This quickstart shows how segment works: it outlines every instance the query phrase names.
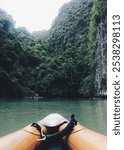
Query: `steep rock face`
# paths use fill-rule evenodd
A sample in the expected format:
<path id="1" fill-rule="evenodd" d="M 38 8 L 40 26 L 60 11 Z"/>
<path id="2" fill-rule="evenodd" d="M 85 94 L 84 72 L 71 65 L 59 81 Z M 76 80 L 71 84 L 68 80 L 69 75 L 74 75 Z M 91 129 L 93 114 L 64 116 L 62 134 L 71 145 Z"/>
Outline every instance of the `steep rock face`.
<path id="1" fill-rule="evenodd" d="M 95 95 L 98 96 L 106 96 L 107 94 L 107 82 L 106 84 L 107 80 L 107 33 L 106 29 L 108 28 L 106 28 L 107 22 L 107 18 L 103 19 L 105 20 L 101 20 L 97 27 L 96 42 L 97 47 L 96 45 L 95 56 L 95 69 L 94 78 L 95 92 L 96 90 Z"/>

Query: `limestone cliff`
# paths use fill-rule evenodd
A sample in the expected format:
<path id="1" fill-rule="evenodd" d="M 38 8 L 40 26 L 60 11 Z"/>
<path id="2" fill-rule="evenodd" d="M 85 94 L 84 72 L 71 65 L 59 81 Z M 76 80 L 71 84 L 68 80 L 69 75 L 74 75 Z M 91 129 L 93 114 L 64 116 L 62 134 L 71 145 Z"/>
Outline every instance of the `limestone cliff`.
<path id="1" fill-rule="evenodd" d="M 95 61 L 94 78 L 95 94 L 95 96 L 101 96 L 106 97 L 107 95 L 107 17 L 105 14 L 100 20 L 100 21 L 97 26 L 96 38 L 96 42 L 95 57 L 94 56 Z M 106 1 L 104 4 L 104 9 L 106 12 Z"/>
<path id="2" fill-rule="evenodd" d="M 95 52 L 95 73 L 94 80 L 95 86 L 96 96 L 106 96 L 107 92 L 107 88 L 106 84 L 107 80 L 107 40 L 106 23 L 106 19 L 104 20 L 102 20 L 99 24 L 97 28 L 97 34 L 96 38 L 97 42 L 97 46 Z"/>

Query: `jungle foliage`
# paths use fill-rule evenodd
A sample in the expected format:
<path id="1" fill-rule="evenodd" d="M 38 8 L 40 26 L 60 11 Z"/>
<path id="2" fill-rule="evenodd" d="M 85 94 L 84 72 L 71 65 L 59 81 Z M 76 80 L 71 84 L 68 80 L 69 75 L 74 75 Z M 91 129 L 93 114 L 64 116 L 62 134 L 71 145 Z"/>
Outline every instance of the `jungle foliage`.
<path id="1" fill-rule="evenodd" d="M 0 9 L 0 97 L 17 97 L 34 96 L 37 94 L 44 97 L 92 97 L 94 94 L 94 84 L 93 80 L 94 66 L 94 54 L 96 43 L 95 37 L 96 35 L 97 26 L 100 21 L 104 16 L 105 11 L 104 0 L 73 0 L 63 6 L 59 11 L 58 15 L 54 21 L 50 30 L 48 31 L 40 31 L 29 33 L 27 29 L 23 27 L 15 28 L 15 23 L 10 15 L 9 15 L 4 11 Z"/>

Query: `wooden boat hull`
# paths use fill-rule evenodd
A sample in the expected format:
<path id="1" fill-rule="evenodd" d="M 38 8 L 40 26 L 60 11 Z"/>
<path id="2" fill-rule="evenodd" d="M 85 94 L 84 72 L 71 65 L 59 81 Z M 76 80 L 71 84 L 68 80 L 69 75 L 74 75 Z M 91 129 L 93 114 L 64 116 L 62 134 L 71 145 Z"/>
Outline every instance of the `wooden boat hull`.
<path id="1" fill-rule="evenodd" d="M 103 135 L 88 129 L 84 127 L 78 123 L 74 128 L 74 129 L 70 134 L 63 137 L 64 142 L 66 143 L 69 150 L 105 150 L 107 149 L 106 142 L 107 144 L 106 136 Z M 0 150 L 35 150 L 39 144 L 41 146 L 40 150 L 44 150 L 42 147 L 42 138 L 39 131 L 34 127 L 30 125 L 28 125 L 28 126 L 22 129 L 8 135 L 1 138 L 0 139 Z M 68 124 L 67 119 L 62 118 L 61 120 L 60 118 L 61 116 L 57 114 L 55 115 L 52 115 L 49 117 L 45 119 L 50 121 L 50 118 L 52 118 L 52 116 L 54 116 L 52 120 L 53 122 L 53 124 L 51 126 L 49 122 L 49 127 L 44 122 L 46 121 L 44 119 L 40 121 L 39 122 L 41 126 L 43 133 L 46 134 L 48 129 L 50 126 L 50 128 L 57 127 L 58 131 L 61 132 L 67 125 Z M 54 124 L 54 118 L 56 123 Z M 57 120 L 58 118 L 58 122 L 57 124 Z M 41 139 L 41 141 L 38 140 Z M 56 116 L 58 117 L 55 117 Z"/>
<path id="2" fill-rule="evenodd" d="M 39 143 L 38 139 L 40 139 L 41 138 L 38 130 L 30 125 L 28 125 L 28 126 L 20 130 L 10 134 L 1 138 L 0 139 L 0 150 L 34 150 Z M 46 129 L 43 125 L 42 127 L 44 132 L 46 132 Z"/>
<path id="3" fill-rule="evenodd" d="M 73 132 L 68 135 L 70 136 L 65 136 L 64 139 L 66 142 L 69 148 L 69 150 L 106 150 L 107 148 L 107 140 L 106 136 L 103 135 L 86 128 L 82 126 L 78 123 L 78 125 L 74 128 Z M 64 125 L 60 126 L 59 130 L 62 130 L 67 125 L 63 124 Z"/>

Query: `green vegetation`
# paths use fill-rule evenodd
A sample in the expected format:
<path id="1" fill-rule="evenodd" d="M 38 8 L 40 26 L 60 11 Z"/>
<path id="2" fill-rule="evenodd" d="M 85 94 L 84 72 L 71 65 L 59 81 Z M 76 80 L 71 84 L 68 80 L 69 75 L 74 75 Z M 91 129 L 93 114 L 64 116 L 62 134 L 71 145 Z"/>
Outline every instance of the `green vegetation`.
<path id="1" fill-rule="evenodd" d="M 0 9 L 0 97 L 17 97 L 34 96 L 37 94 L 44 97 L 92 97 L 94 94 L 94 84 L 93 80 L 94 74 L 94 53 L 96 45 L 96 36 L 97 26 L 100 21 L 104 16 L 106 11 L 103 0 L 73 0 L 68 4 L 66 4 L 61 8 L 57 17 L 53 23 L 51 28 L 49 31 L 45 31 L 35 32 L 31 34 L 24 28 L 14 28 L 14 22 L 11 17 L 7 13 Z M 103 80 L 104 84 L 106 83 L 104 78 Z"/>
<path id="2" fill-rule="evenodd" d="M 107 8 L 103 5 L 106 5 L 106 0 L 95 0 L 89 16 L 89 20 L 88 35 L 88 44 L 89 42 L 88 46 L 88 50 L 91 51 L 88 53 L 91 53 L 91 58 L 93 55 L 93 53 L 96 47 L 96 40 L 93 39 L 96 39 L 97 27 L 101 20 L 102 18 L 103 20 L 106 15 L 105 12 L 106 14 L 106 9 L 104 8 Z M 91 63 L 93 61 L 92 59 Z"/>

